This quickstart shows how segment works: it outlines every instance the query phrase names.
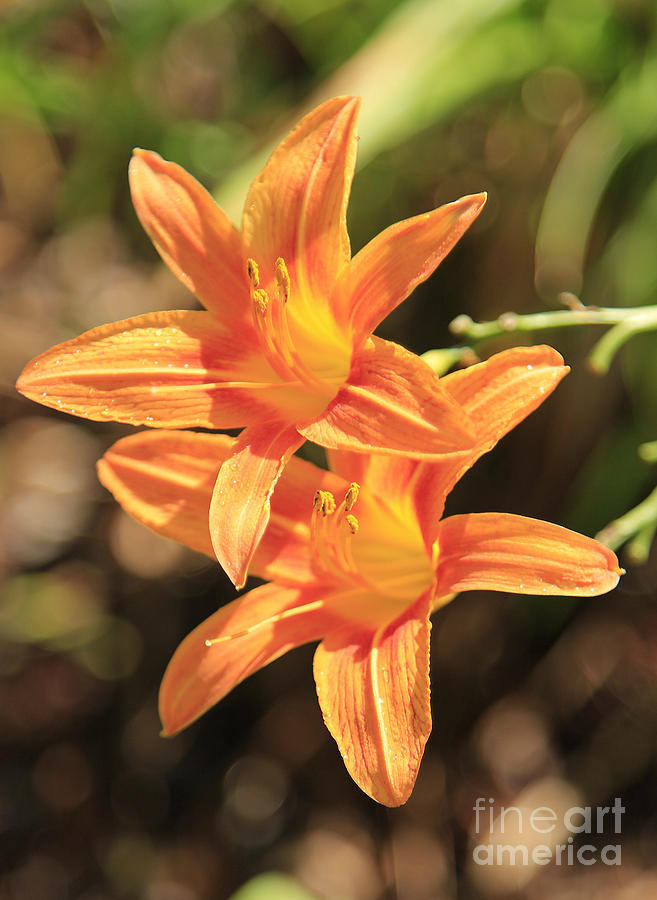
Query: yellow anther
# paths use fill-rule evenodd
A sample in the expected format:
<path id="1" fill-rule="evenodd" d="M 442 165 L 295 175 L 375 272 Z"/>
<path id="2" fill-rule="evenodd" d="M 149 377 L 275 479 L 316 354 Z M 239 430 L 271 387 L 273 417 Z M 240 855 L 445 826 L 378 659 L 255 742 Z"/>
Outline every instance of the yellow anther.
<path id="1" fill-rule="evenodd" d="M 313 509 L 319 512 L 324 516 L 330 515 L 334 512 L 336 505 L 334 495 L 329 491 L 318 490 L 314 496 L 313 505 Z"/>
<path id="2" fill-rule="evenodd" d="M 251 284 L 253 288 L 258 288 L 260 283 L 259 276 L 259 269 L 257 264 L 253 258 L 247 258 L 247 275 Z"/>
<path id="3" fill-rule="evenodd" d="M 263 315 L 266 313 L 269 301 L 268 295 L 264 289 L 258 288 L 252 291 L 253 300 L 255 304 L 257 312 Z"/>
<path id="4" fill-rule="evenodd" d="M 346 493 L 344 503 L 346 512 L 348 512 L 352 509 L 358 498 L 360 489 L 360 485 L 353 481 Z"/>
<path id="5" fill-rule="evenodd" d="M 359 523 L 357 517 L 352 514 L 348 514 L 345 516 L 345 520 L 350 530 L 352 535 L 357 534 L 359 529 Z"/>
<path id="6" fill-rule="evenodd" d="M 278 288 L 282 299 L 285 303 L 288 301 L 290 293 L 290 277 L 285 263 L 282 257 L 278 257 L 275 266 L 275 272 Z"/>

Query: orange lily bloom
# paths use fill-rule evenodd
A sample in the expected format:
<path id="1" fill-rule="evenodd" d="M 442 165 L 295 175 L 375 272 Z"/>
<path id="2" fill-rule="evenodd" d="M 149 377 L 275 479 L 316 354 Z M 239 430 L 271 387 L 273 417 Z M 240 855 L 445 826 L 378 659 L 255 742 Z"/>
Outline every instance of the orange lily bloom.
<path id="1" fill-rule="evenodd" d="M 250 562 L 269 518 L 271 493 L 288 459 L 307 438 L 326 447 L 433 458 L 474 445 L 472 427 L 427 365 L 398 345 L 372 336 L 372 330 L 432 272 L 480 212 L 486 195 L 472 195 L 387 228 L 351 259 L 346 223 L 346 207 L 356 159 L 358 98 L 331 99 L 306 116 L 276 150 L 250 188 L 239 231 L 200 184 L 178 166 L 151 152 L 136 149 L 130 167 L 130 182 L 136 214 L 165 262 L 208 311 L 173 311 L 144 315 L 94 329 L 39 356 L 23 370 L 17 389 L 35 401 L 86 418 L 165 428 L 245 428 L 233 446 L 231 460 L 218 474 L 208 515 L 215 554 L 237 587 L 243 586 Z"/>
<path id="2" fill-rule="evenodd" d="M 160 712 L 166 736 L 185 728 L 250 674 L 301 643 L 322 639 L 315 655 L 314 672 L 323 718 L 357 784 L 374 799 L 391 807 L 405 802 L 412 790 L 431 725 L 429 677 L 430 614 L 462 590 L 485 589 L 534 594 L 594 596 L 614 588 L 622 571 L 613 552 L 594 540 L 547 522 L 501 513 L 456 515 L 441 519 L 445 497 L 462 474 L 505 433 L 538 406 L 568 371 L 558 353 L 547 347 L 515 348 L 443 379 L 445 389 L 476 423 L 479 442 L 475 448 L 430 462 L 338 451 L 331 454 L 333 471 L 325 471 L 297 458 L 291 461 L 273 497 L 270 523 L 253 561 L 253 572 L 270 581 L 220 608 L 181 642 L 166 671 L 160 691 Z M 232 439 L 221 435 L 164 431 L 141 433 L 118 441 L 99 463 L 100 479 L 127 511 L 156 531 L 212 555 L 206 521 L 219 460 L 230 456 Z"/>

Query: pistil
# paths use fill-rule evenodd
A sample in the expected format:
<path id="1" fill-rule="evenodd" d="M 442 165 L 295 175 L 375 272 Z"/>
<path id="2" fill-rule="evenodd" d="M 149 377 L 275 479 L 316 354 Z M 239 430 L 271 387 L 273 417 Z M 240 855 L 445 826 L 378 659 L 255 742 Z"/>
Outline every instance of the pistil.
<path id="1" fill-rule="evenodd" d="M 246 628 L 230 634 L 211 639 L 205 639 L 205 647 L 209 647 L 239 638 L 247 636 L 268 625 L 275 624 L 280 621 L 305 613 L 319 609 L 325 604 L 321 599 L 310 603 L 284 610 L 281 612 L 266 618 Z"/>

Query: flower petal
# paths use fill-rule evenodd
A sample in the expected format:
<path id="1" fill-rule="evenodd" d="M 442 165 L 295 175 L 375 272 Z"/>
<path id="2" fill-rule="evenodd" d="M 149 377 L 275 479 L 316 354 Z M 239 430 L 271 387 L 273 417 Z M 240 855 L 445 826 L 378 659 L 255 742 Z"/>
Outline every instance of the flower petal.
<path id="1" fill-rule="evenodd" d="M 253 182 L 246 201 L 242 225 L 246 252 L 257 261 L 265 278 L 279 256 L 284 258 L 293 281 L 298 283 L 302 291 L 309 291 L 318 301 L 329 296 L 337 275 L 350 256 L 349 241 L 346 226 L 346 210 L 357 151 L 356 121 L 360 105 L 358 97 L 338 97 L 324 103 L 307 115 L 273 153 L 259 177 Z"/>
<path id="2" fill-rule="evenodd" d="M 250 591 L 220 609 L 189 634 L 178 647 L 165 672 L 160 689 L 159 706 L 164 735 L 171 736 L 190 724 L 220 700 L 245 678 L 295 647 L 320 638 L 335 625 L 335 618 L 324 609 L 321 592 L 268 584 Z M 206 641 L 216 641 L 210 647 Z"/>
<path id="3" fill-rule="evenodd" d="M 245 274 L 240 233 L 201 184 L 179 166 L 163 159 L 155 153 L 136 148 L 128 169 L 134 207 L 142 224 L 162 258 L 182 283 L 200 299 L 209 311 L 223 320 L 245 318 L 250 312 L 248 281 Z"/>
<path id="4" fill-rule="evenodd" d="M 270 498 L 288 460 L 297 448 L 303 443 L 303 439 L 293 426 L 279 422 L 251 426 L 243 431 L 235 442 L 232 456 L 222 465 L 217 478 L 210 507 L 210 532 L 215 553 L 222 566 L 238 589 L 246 583 L 247 571 L 270 517 Z"/>
<path id="5" fill-rule="evenodd" d="M 135 425 L 143 424 L 160 427 L 193 427 L 222 428 L 241 427 L 255 420 L 280 418 L 281 414 L 293 419 L 316 408 L 317 400 L 291 384 L 283 384 L 245 333 L 225 330 L 208 312 L 172 311 L 148 314 L 92 329 L 79 337 L 50 349 L 27 365 L 17 385 L 18 390 L 33 400 L 58 410 L 96 420 L 113 420 Z"/>
<path id="6" fill-rule="evenodd" d="M 482 209 L 486 200 L 486 194 L 482 193 L 461 198 L 432 211 L 392 225 L 379 234 L 362 249 L 342 271 L 335 289 L 335 306 L 345 310 L 345 317 L 349 318 L 356 338 L 367 335 L 423 281 L 430 275 L 458 241 Z"/>
<path id="7" fill-rule="evenodd" d="M 126 511 L 143 524 L 160 534 L 215 558 L 209 531 L 209 516 L 212 493 L 221 464 L 231 456 L 236 440 L 229 436 L 185 431 L 154 430 L 141 432 L 122 438 L 110 447 L 98 464 L 99 479 Z M 272 497 L 270 520 L 251 563 L 251 571 L 259 577 L 285 584 L 303 584 L 316 579 L 310 549 L 310 522 L 314 493 L 319 489 L 332 491 L 336 496 L 344 494 L 347 486 L 342 479 L 294 456 L 289 461 Z"/>
<path id="8" fill-rule="evenodd" d="M 197 551 L 214 557 L 208 522 L 212 492 L 221 463 L 230 456 L 234 441 L 229 436 L 181 431 L 158 430 L 141 432 L 121 439 L 108 449 L 97 465 L 99 479 L 126 511 L 151 529 L 168 538 L 179 541 Z"/>
<path id="9" fill-rule="evenodd" d="M 426 742 L 431 730 L 429 670 L 430 596 L 427 592 L 395 620 L 374 632 L 352 624 L 344 626 L 329 634 L 315 652 L 314 672 L 319 700 L 326 726 L 336 741 L 349 773 L 362 790 L 375 800 L 388 806 L 398 806 L 407 800 L 413 788 Z"/>
<path id="10" fill-rule="evenodd" d="M 317 490 L 331 491 L 336 497 L 343 497 L 349 485 L 343 479 L 304 460 L 294 456 L 289 459 L 272 495 L 270 518 L 249 569 L 250 573 L 264 579 L 284 584 L 298 584 L 316 580 L 317 576 L 314 567 L 315 558 L 310 546 L 310 527 L 314 497 Z"/>
<path id="11" fill-rule="evenodd" d="M 372 337 L 355 353 L 349 378 L 321 416 L 308 424 L 299 426 L 299 430 L 306 438 L 326 447 L 367 452 L 402 454 L 420 458 L 438 457 L 446 453 L 473 447 L 474 439 L 466 414 L 444 391 L 440 381 L 423 361 L 397 344 Z"/>
<path id="12" fill-rule="evenodd" d="M 445 389 L 457 403 L 464 407 L 474 425 L 477 435 L 477 450 L 490 448 L 543 402 L 570 371 L 557 351 L 546 345 L 517 347 L 495 354 L 486 361 L 446 375 L 441 380 Z"/>
<path id="13" fill-rule="evenodd" d="M 516 515 L 491 513 L 450 516 L 441 522 L 438 533 L 439 551 L 437 570 L 437 596 L 473 589 L 483 589 L 530 594 L 573 595 L 594 595 L 606 592 L 615 587 L 622 573 L 615 554 L 599 542 L 557 525 Z"/>
<path id="14" fill-rule="evenodd" d="M 417 465 L 412 484 L 415 508 L 427 548 L 431 546 L 435 540 L 446 497 L 455 484 L 480 456 L 492 449 L 501 437 L 521 422 L 549 396 L 569 370 L 558 352 L 547 346 L 519 347 L 498 353 L 484 362 L 445 376 L 440 380 L 445 389 L 455 402 L 461 405 L 473 424 L 478 442 L 473 450 L 444 458 L 440 463 L 421 463 Z M 383 474 L 378 474 L 378 479 L 383 480 Z"/>

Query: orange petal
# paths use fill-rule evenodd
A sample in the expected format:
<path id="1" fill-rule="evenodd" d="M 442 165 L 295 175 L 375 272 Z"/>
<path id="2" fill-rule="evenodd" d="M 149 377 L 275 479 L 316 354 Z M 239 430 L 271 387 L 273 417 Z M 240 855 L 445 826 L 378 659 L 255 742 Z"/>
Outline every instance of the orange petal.
<path id="1" fill-rule="evenodd" d="M 321 592 L 268 584 L 254 589 L 218 610 L 187 636 L 174 653 L 162 680 L 159 699 L 160 714 L 164 735 L 172 735 L 190 724 L 220 700 L 245 678 L 295 647 L 320 638 L 335 625 L 335 619 L 324 610 Z M 205 642 L 218 640 L 208 647 Z"/>
<path id="2" fill-rule="evenodd" d="M 179 541 L 197 551 L 214 557 L 208 522 L 212 492 L 221 463 L 230 456 L 234 440 L 228 436 L 180 431 L 144 431 L 119 440 L 107 451 L 97 466 L 99 479 L 126 511 L 148 527 L 168 538 Z"/>
<path id="3" fill-rule="evenodd" d="M 463 406 L 474 425 L 477 435 L 477 448 L 484 447 L 489 450 L 504 435 L 523 420 L 547 398 L 570 370 L 564 363 L 562 356 L 550 346 L 538 345 L 526 347 L 516 347 L 496 354 L 483 362 L 444 376 L 441 380 L 445 389 L 457 403 Z"/>
<path id="4" fill-rule="evenodd" d="M 293 426 L 276 422 L 251 426 L 243 431 L 235 442 L 232 456 L 222 466 L 216 481 L 210 508 L 210 529 L 213 546 L 218 560 L 237 588 L 244 586 L 249 565 L 261 539 L 270 517 L 270 498 L 288 459 L 304 441 Z"/>
<path id="5" fill-rule="evenodd" d="M 329 634 L 315 652 L 314 671 L 318 696 L 325 723 L 337 743 L 349 773 L 362 790 L 375 800 L 388 806 L 398 806 L 407 800 L 413 788 L 426 742 L 431 730 L 429 670 L 430 598 L 426 593 L 394 621 L 374 632 L 355 625 L 344 626 Z"/>
<path id="6" fill-rule="evenodd" d="M 299 431 L 307 438 L 325 447 L 368 452 L 402 454 L 418 458 L 429 458 L 471 447 L 474 441 L 466 413 L 444 392 L 439 380 L 428 366 L 415 355 L 396 344 L 373 337 L 354 356 L 349 380 L 340 390 L 321 416 L 311 423 L 299 427 Z"/>
<path id="7" fill-rule="evenodd" d="M 362 249 L 341 272 L 335 291 L 335 306 L 346 310 L 356 337 L 367 335 L 423 281 L 427 278 L 450 251 L 478 215 L 487 199 L 484 193 L 465 197 L 427 213 L 395 224 L 383 231 Z"/>
<path id="8" fill-rule="evenodd" d="M 242 318 L 250 314 L 248 281 L 245 275 L 240 234 L 203 186 L 178 165 L 168 162 L 155 153 L 136 148 L 130 164 L 129 175 L 134 207 L 142 224 L 162 258 L 184 285 L 202 301 L 208 310 L 224 321 Z"/>
<path id="9" fill-rule="evenodd" d="M 224 428 L 239 427 L 264 417 L 272 419 L 280 409 L 292 416 L 309 409 L 305 395 L 281 384 L 280 380 L 242 330 L 226 331 L 208 312 L 173 311 L 150 314 L 95 328 L 77 338 L 50 349 L 26 366 L 17 385 L 18 390 L 33 400 L 61 411 L 97 420 L 110 420 L 161 427 L 191 427 Z"/>
<path id="10" fill-rule="evenodd" d="M 331 468 L 347 480 L 364 484 L 374 495 L 390 504 L 405 506 L 408 495 L 412 495 L 416 514 L 429 551 L 435 539 L 446 496 L 460 477 L 507 432 L 520 422 L 546 399 L 569 370 L 558 352 L 547 346 L 513 348 L 494 355 L 489 360 L 443 377 L 440 382 L 456 403 L 460 404 L 470 419 L 477 437 L 476 446 L 471 450 L 446 455 L 436 462 L 331 449 L 328 453 Z"/>
<path id="11" fill-rule="evenodd" d="M 331 491 L 335 497 L 343 497 L 349 485 L 343 479 L 304 460 L 294 456 L 289 459 L 272 495 L 270 518 L 249 569 L 250 573 L 267 580 L 274 580 L 279 583 L 298 584 L 316 580 L 316 573 L 313 567 L 314 557 L 310 543 L 310 527 L 314 497 L 317 490 Z"/>
<path id="12" fill-rule="evenodd" d="M 622 573 L 615 554 L 599 542 L 557 525 L 516 515 L 496 513 L 483 513 L 449 517 L 441 522 L 438 534 L 439 554 L 437 569 L 437 596 L 473 589 L 483 589 L 530 594 L 571 595 L 594 595 L 604 593 L 615 587 Z"/>
<path id="13" fill-rule="evenodd" d="M 148 527 L 160 534 L 215 558 L 209 531 L 209 516 L 212 493 L 221 464 L 232 455 L 235 439 L 229 436 L 185 431 L 154 430 L 142 432 L 120 439 L 105 454 L 98 464 L 99 479 L 125 510 Z M 315 579 L 310 548 L 310 522 L 314 493 L 319 489 L 332 491 L 336 496 L 344 494 L 348 485 L 341 479 L 301 459 L 294 457 L 289 461 L 272 497 L 270 520 L 251 564 L 251 571 L 259 577 L 285 584 L 307 583 Z"/>
<path id="14" fill-rule="evenodd" d="M 413 492 L 416 511 L 427 547 L 431 547 L 435 539 L 446 496 L 463 474 L 502 437 L 535 410 L 552 392 L 569 371 L 558 352 L 547 346 L 519 347 L 498 353 L 486 361 L 443 377 L 440 381 L 449 395 L 462 406 L 473 424 L 478 441 L 472 451 L 456 454 L 435 464 L 423 463 L 418 465 L 413 480 Z"/>
<path id="15" fill-rule="evenodd" d="M 369 456 L 365 454 L 352 451 L 333 448 L 327 448 L 326 452 L 328 467 L 331 471 L 335 473 L 348 482 L 357 482 L 361 485 L 365 479 L 368 466 Z"/>
<path id="16" fill-rule="evenodd" d="M 346 226 L 346 209 L 357 153 L 356 121 L 360 105 L 358 97 L 338 97 L 326 102 L 307 115 L 273 153 L 262 172 L 251 186 L 245 206 L 242 228 L 247 255 L 255 258 L 264 277 L 279 256 L 284 258 L 293 281 L 293 291 L 297 280 L 302 291 L 309 291 L 318 300 L 328 297 L 339 272 L 350 256 L 349 241 Z"/>

